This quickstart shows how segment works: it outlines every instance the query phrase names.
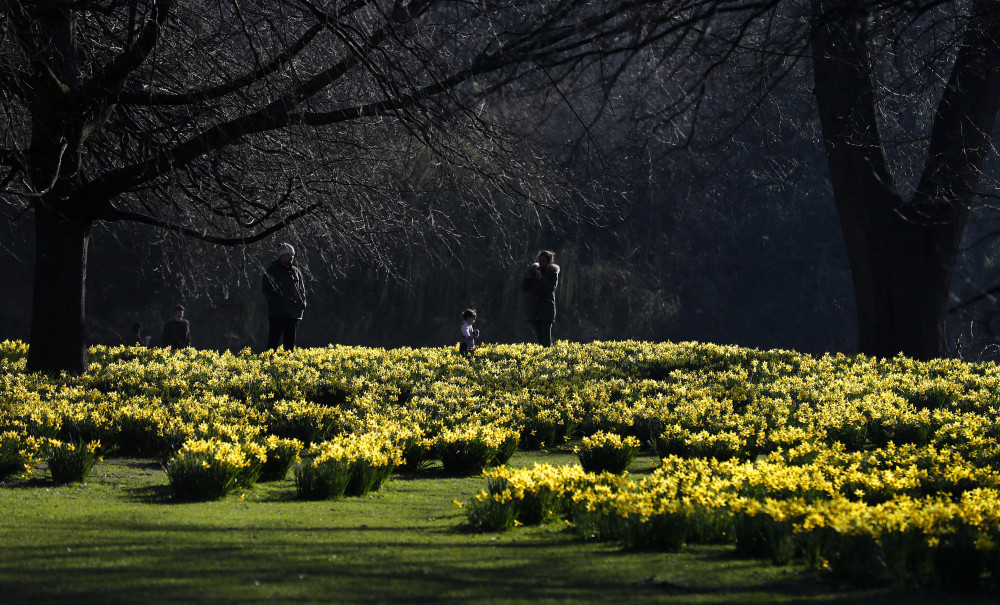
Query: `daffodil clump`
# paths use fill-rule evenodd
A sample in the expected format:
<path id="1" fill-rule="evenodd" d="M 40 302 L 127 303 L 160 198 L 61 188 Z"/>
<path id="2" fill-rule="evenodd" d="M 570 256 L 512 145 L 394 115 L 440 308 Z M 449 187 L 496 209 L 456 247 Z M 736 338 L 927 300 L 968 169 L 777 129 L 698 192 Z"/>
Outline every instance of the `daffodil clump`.
<path id="1" fill-rule="evenodd" d="M 568 440 L 578 423 L 564 417 L 559 410 L 549 402 L 544 402 L 548 406 L 542 407 L 542 401 L 532 405 L 527 405 L 521 409 L 521 430 L 519 448 L 527 451 L 540 449 L 555 444 L 561 440 Z"/>
<path id="2" fill-rule="evenodd" d="M 598 473 L 606 471 L 615 474 L 620 474 L 626 471 L 634 460 L 640 445 L 639 440 L 632 436 L 622 437 L 616 434 L 599 431 L 598 432 L 581 440 L 581 445 L 574 448 L 582 466 L 585 471 Z"/>
<path id="3" fill-rule="evenodd" d="M 42 447 L 45 459 L 54 482 L 59 484 L 85 481 L 90 471 L 99 458 L 98 452 L 101 446 L 100 441 L 93 441 L 86 443 L 79 443 L 63 442 L 56 439 L 47 439 Z"/>
<path id="4" fill-rule="evenodd" d="M 479 474 L 488 466 L 505 464 L 516 450 L 519 439 L 519 432 L 513 429 L 487 425 L 468 424 L 443 430 L 437 440 L 437 448 L 446 472 L 455 475 Z"/>
<path id="5" fill-rule="evenodd" d="M 358 496 L 380 489 L 395 467 L 403 462 L 402 453 L 389 436 L 380 432 L 370 432 L 361 434 L 345 436 L 311 446 L 306 455 L 307 459 L 295 469 L 296 490 L 299 498 L 311 500 L 340 498 L 345 495 Z"/>
<path id="6" fill-rule="evenodd" d="M 753 501 L 746 503 L 737 521 L 737 547 L 746 554 L 768 556 L 781 565 L 799 553 L 812 568 L 826 568 L 846 578 L 865 583 L 924 584 L 966 588 L 977 585 L 984 571 L 996 572 L 996 547 L 1000 532 L 1000 519 L 997 512 L 1000 501 L 997 490 L 975 488 L 954 499 L 941 495 L 916 498 L 904 496 L 873 505 L 843 497 L 809 503 L 802 499 Z"/>
<path id="7" fill-rule="evenodd" d="M 7 341 L 0 341 L 0 369 L 3 369 L 3 374 L 19 372 L 23 372 L 28 352 L 28 344 L 19 340 L 9 340 Z"/>
<path id="8" fill-rule="evenodd" d="M 350 436 L 349 440 L 354 454 L 354 460 L 351 466 L 351 479 L 347 486 L 345 493 L 350 496 L 361 496 L 373 491 L 377 491 L 390 476 L 395 468 L 403 462 L 403 453 L 391 435 L 377 431 L 372 431 Z"/>
<path id="9" fill-rule="evenodd" d="M 456 500 L 456 506 L 465 507 L 468 518 L 473 527 L 481 531 L 500 531 L 516 525 L 536 525 L 548 519 L 561 517 L 568 512 L 574 485 L 585 480 L 590 476 L 578 466 L 556 466 L 536 463 L 531 469 L 518 469 L 502 466 L 486 470 L 483 474 L 487 481 L 487 489 L 479 492 L 468 506 Z"/>
<path id="10" fill-rule="evenodd" d="M 272 434 L 283 437 L 296 439 L 307 445 L 322 442 L 348 430 L 356 420 L 351 411 L 338 407 L 327 407 L 315 404 L 304 399 L 297 400 L 279 400 L 269 407 L 266 424 Z"/>
<path id="11" fill-rule="evenodd" d="M 258 478 L 262 464 L 266 461 L 266 450 L 257 444 L 242 444 L 210 438 L 187 440 L 166 465 L 166 471 L 175 499 L 190 501 L 201 501 L 218 499 L 237 489 L 250 487 Z"/>
<path id="12" fill-rule="evenodd" d="M 387 414 L 369 413 L 362 431 L 381 434 L 391 445 L 391 450 L 399 454 L 395 464 L 399 470 L 410 473 L 414 473 L 426 467 L 432 461 L 435 441 L 428 436 L 430 429 L 423 427 L 426 423 L 426 415 L 418 411 L 411 413 L 394 410 Z"/>
<path id="13" fill-rule="evenodd" d="M 352 475 L 352 468 L 355 458 L 352 449 L 339 440 L 315 445 L 309 449 L 306 460 L 294 469 L 297 497 L 303 500 L 313 500 L 336 499 L 343 497 Z"/>
<path id="14" fill-rule="evenodd" d="M 296 439 L 287 439 L 278 437 L 274 435 L 270 435 L 264 440 L 263 445 L 265 449 L 265 459 L 262 465 L 259 480 L 263 482 L 270 481 L 280 481 L 285 479 L 291 466 L 301 462 L 300 453 L 304 446 L 302 442 Z"/>
<path id="15" fill-rule="evenodd" d="M 19 474 L 29 475 L 34 469 L 38 452 L 41 445 L 40 441 L 19 431 L 5 431 L 0 434 L 0 481 Z"/>

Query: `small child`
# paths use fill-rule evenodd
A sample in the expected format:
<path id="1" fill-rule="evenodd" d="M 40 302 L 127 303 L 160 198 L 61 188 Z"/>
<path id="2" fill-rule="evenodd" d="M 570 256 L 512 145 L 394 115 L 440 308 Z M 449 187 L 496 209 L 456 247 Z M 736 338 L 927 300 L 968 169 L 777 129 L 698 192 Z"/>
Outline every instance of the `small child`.
<path id="1" fill-rule="evenodd" d="M 473 326 L 477 317 L 477 312 L 473 309 L 467 309 L 461 313 L 464 321 L 461 325 L 461 333 L 462 339 L 459 346 L 459 353 L 464 356 L 471 356 L 472 352 L 475 347 L 475 338 L 478 338 L 480 333 L 478 329 L 474 329 Z"/>
<path id="2" fill-rule="evenodd" d="M 146 347 L 150 346 L 151 340 L 151 336 L 143 336 L 141 332 L 142 330 L 142 323 L 138 322 L 133 322 L 131 325 L 132 333 L 126 343 L 126 344 L 134 346 L 141 346 Z"/>

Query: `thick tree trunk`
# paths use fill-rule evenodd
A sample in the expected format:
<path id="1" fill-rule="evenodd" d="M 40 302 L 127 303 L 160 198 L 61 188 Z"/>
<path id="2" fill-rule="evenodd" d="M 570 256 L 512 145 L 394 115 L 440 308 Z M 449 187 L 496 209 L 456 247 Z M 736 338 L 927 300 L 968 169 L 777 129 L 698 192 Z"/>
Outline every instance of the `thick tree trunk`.
<path id="1" fill-rule="evenodd" d="M 858 350 L 865 354 L 888 357 L 901 353 L 921 360 L 948 355 L 946 315 L 954 267 L 985 157 L 990 149 L 1000 98 L 1000 20 L 997 0 L 975 1 L 972 13 L 986 17 L 971 19 L 936 113 L 923 176 L 911 201 L 902 200 L 889 168 L 879 130 L 874 72 L 867 45 L 868 12 L 862 0 L 813 0 L 813 14 L 816 26 L 812 42 L 816 99 L 825 142 L 834 196 L 851 266 L 858 317 Z"/>
<path id="2" fill-rule="evenodd" d="M 28 151 L 28 176 L 36 196 L 34 207 L 36 242 L 32 313 L 27 371 L 83 373 L 87 368 L 84 303 L 88 245 L 91 221 L 83 198 L 77 195 L 85 176 L 82 163 L 83 127 L 88 118 L 88 110 L 81 106 L 81 99 L 72 92 L 81 81 L 80 56 L 77 48 L 76 11 L 65 6 L 53 5 L 34 9 L 30 14 L 40 35 L 35 68 L 28 88 L 33 92 L 30 102 L 32 117 L 31 147 Z"/>
<path id="3" fill-rule="evenodd" d="M 85 336 L 85 286 L 90 223 L 71 220 L 39 204 L 35 212 L 36 234 L 36 259 L 34 279 L 31 333 L 27 363 L 27 371 L 84 373 L 87 368 L 87 346 Z"/>
<path id="4" fill-rule="evenodd" d="M 946 314 L 958 246 L 965 223 L 965 218 L 958 218 L 939 224 L 929 224 L 924 217 L 910 219 L 895 213 L 881 213 L 863 222 L 842 221 L 852 272 L 858 320 L 858 351 L 869 355 L 888 357 L 901 353 L 917 359 L 928 359 L 947 355 L 949 350 L 946 331 Z M 861 204 L 879 205 L 882 200 L 861 197 L 839 207 Z M 850 175 L 838 174 L 833 181 L 851 179 Z M 846 189 L 847 185 L 834 183 L 834 189 Z"/>

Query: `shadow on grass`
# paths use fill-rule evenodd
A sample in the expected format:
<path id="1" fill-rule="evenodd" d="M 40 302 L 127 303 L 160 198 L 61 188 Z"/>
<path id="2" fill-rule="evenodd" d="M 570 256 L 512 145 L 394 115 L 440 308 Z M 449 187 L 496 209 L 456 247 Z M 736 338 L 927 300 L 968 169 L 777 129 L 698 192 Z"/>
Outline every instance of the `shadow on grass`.
<path id="1" fill-rule="evenodd" d="M 265 503 L 282 503 L 297 502 L 301 501 L 298 497 L 294 485 L 289 489 L 271 489 L 264 495 L 256 499 L 256 502 Z"/>
<path id="2" fill-rule="evenodd" d="M 159 461 L 145 458 L 108 458 L 107 462 L 113 462 L 120 466 L 134 470 L 162 471 L 164 467 Z"/>
<path id="3" fill-rule="evenodd" d="M 733 560 L 727 547 L 697 547 L 681 553 L 625 552 L 600 544 L 578 542 L 565 533 L 534 530 L 526 534 L 483 535 L 433 523 L 361 523 L 340 511 L 322 511 L 305 505 L 273 517 L 241 518 L 239 507 L 228 506 L 209 523 L 197 523 L 164 509 L 172 519 L 160 521 L 158 514 L 141 521 L 125 519 L 61 523 L 51 528 L 67 538 L 57 544 L 23 544 L 10 548 L 0 560 L 0 583 L 4 588 L 4 602 L 145 603 L 176 602 L 392 602 L 423 603 L 499 602 L 522 603 L 572 602 L 601 603 L 724 603 L 744 602 L 905 603 L 924 604 L 956 601 L 953 594 L 884 590 L 841 589 L 796 568 L 777 569 L 751 560 Z M 969 602 L 992 602 L 992 594 L 975 594 Z M 16 572 L 24 569 L 44 570 L 44 576 Z"/>
<path id="4" fill-rule="evenodd" d="M 173 488 L 168 484 L 151 484 L 137 487 L 129 487 L 125 489 L 126 499 L 135 502 L 147 504 L 174 504 L 182 502 L 173 498 Z"/>
<path id="5" fill-rule="evenodd" d="M 259 503 L 318 502 L 324 500 L 303 500 L 298 498 L 294 480 L 287 478 L 281 480 L 258 482 L 244 492 L 256 494 L 253 500 Z M 178 501 L 173 498 L 173 491 L 169 483 L 150 483 L 144 485 L 125 488 L 126 500 L 146 504 L 168 504 L 193 502 L 185 500 Z M 390 479 L 392 491 L 400 494 L 413 493 L 421 493 L 425 490 L 418 489 L 418 481 L 430 478 L 443 479 L 469 479 L 469 477 L 455 477 L 440 473 L 432 475 L 393 475 Z M 388 492 L 384 489 L 361 496 L 345 496 L 327 501 L 332 502 L 359 501 L 367 497 L 382 497 Z M 42 481 L 30 487 L 53 486 Z M 239 493 L 239 488 L 233 493 Z M 164 476 L 164 482 L 168 479 Z"/>
<path id="6" fill-rule="evenodd" d="M 516 560 L 495 545 L 465 544 L 460 548 L 432 549 L 421 543 L 384 543 L 359 541 L 356 536 L 327 531 L 325 540 L 302 541 L 312 532 L 307 528 L 284 536 L 280 543 L 271 542 L 256 529 L 254 535 L 231 537 L 245 529 L 181 526 L 166 529 L 183 535 L 148 542 L 145 549 L 130 541 L 105 541 L 100 548 L 138 554 L 142 564 L 109 564 L 94 568 L 74 565 L 70 554 L 61 553 L 46 557 L 21 552 L 47 569 L 44 583 L 25 577 L 4 581 L 8 603 L 36 599 L 48 602 L 106 603 L 125 602 L 174 602 L 203 603 L 220 601 L 454 603 L 479 601 L 520 603 L 573 602 L 600 603 L 655 603 L 669 597 L 671 603 L 769 602 L 807 603 L 822 595 L 823 603 L 917 603 L 954 602 L 953 595 L 904 591 L 865 591 L 830 595 L 831 588 L 817 586 L 815 579 L 790 574 L 756 581 L 743 576 L 735 582 L 715 582 L 703 576 L 676 576 L 662 564 L 651 576 L 640 570 L 615 573 L 617 553 L 599 555 L 579 549 L 568 553 L 562 544 L 532 544 L 533 549 L 519 550 Z M 366 530 L 376 535 L 399 528 L 373 527 Z M 142 534 L 149 528 L 133 527 L 128 530 Z"/>
<path id="7" fill-rule="evenodd" d="M 0 483 L 0 487 L 7 489 L 32 489 L 62 487 L 62 485 L 55 484 L 49 477 L 33 475 L 27 478 L 15 478 L 9 479 Z"/>

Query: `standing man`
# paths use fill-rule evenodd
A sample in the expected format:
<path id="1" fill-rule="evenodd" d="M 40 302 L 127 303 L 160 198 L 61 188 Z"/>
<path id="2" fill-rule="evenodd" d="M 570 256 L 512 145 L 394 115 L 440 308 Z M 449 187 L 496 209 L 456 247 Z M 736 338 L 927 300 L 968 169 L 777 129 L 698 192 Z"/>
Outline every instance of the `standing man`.
<path id="1" fill-rule="evenodd" d="M 531 265 L 522 283 L 521 289 L 527 293 L 526 316 L 534 331 L 539 345 L 550 347 L 552 342 L 551 330 L 556 314 L 555 291 L 557 287 L 560 269 L 554 262 L 554 252 L 547 250 L 543 250 L 538 253 L 537 262 Z"/>
<path id="2" fill-rule="evenodd" d="M 295 252 L 291 244 L 281 243 L 276 251 L 277 258 L 266 270 L 262 278 L 263 292 L 267 301 L 269 329 L 268 338 L 268 349 L 275 349 L 283 343 L 285 350 L 294 349 L 297 323 L 302 319 L 306 303 L 305 287 L 301 271 L 293 265 Z"/>
<path id="3" fill-rule="evenodd" d="M 180 304 L 174 306 L 173 319 L 169 320 L 164 323 L 161 340 L 162 346 L 177 349 L 185 348 L 190 346 L 190 328 L 189 321 L 184 318 L 185 307 Z"/>

